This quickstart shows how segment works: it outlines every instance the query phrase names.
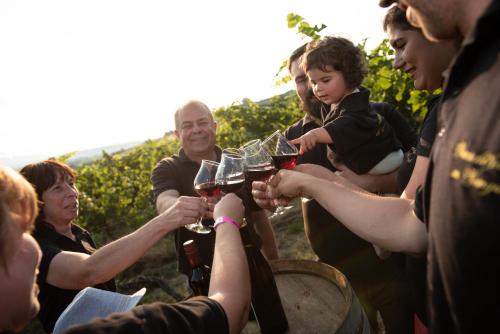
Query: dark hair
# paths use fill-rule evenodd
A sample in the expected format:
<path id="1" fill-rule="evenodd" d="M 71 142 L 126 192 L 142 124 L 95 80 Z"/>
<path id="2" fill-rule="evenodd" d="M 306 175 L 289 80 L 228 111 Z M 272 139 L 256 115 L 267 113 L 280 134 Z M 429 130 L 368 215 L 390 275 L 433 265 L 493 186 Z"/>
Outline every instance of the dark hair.
<path id="1" fill-rule="evenodd" d="M 406 12 L 397 6 L 392 6 L 387 12 L 384 18 L 383 24 L 383 28 L 386 33 L 389 27 L 394 27 L 403 30 L 421 30 L 413 26 L 408 22 L 406 16 Z"/>
<path id="2" fill-rule="evenodd" d="M 301 46 L 293 51 L 288 60 L 287 65 L 288 70 L 291 74 L 291 64 L 302 56 L 306 51 L 306 50 L 308 43 L 306 43 Z"/>
<path id="3" fill-rule="evenodd" d="M 318 40 L 312 42 L 307 45 L 305 56 L 303 57 L 301 66 L 307 71 L 313 68 L 317 68 L 323 71 L 327 72 L 327 66 L 331 66 L 333 70 L 342 72 L 347 88 L 352 89 L 360 86 L 367 73 L 367 68 L 365 58 L 363 52 L 350 41 L 344 38 L 331 36 L 329 37 L 324 37 Z"/>
<path id="4" fill-rule="evenodd" d="M 69 166 L 61 162 L 53 160 L 46 160 L 44 161 L 27 165 L 21 169 L 20 173 L 31 183 L 35 190 L 38 198 L 39 214 L 37 218 L 37 222 L 43 219 L 43 207 L 42 196 L 45 191 L 54 185 L 61 176 L 68 176 L 74 179 L 76 178 L 76 172 Z"/>

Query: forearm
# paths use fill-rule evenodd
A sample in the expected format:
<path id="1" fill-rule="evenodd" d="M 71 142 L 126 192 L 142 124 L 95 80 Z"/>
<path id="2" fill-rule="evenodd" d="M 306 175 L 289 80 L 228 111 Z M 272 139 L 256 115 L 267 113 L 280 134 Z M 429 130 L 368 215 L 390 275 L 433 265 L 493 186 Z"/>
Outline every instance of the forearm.
<path id="1" fill-rule="evenodd" d="M 145 254 L 149 249 L 168 233 L 172 230 L 172 225 L 161 224 L 158 218 L 156 217 L 134 232 L 104 246 L 96 251 L 93 255 L 89 257 L 87 266 L 91 269 L 93 280 L 97 283 L 104 282 L 112 278 L 122 271 L 129 267 Z"/>
<path id="2" fill-rule="evenodd" d="M 267 260 L 273 260 L 278 258 L 278 251 L 275 238 L 273 229 L 269 220 L 264 210 L 252 212 L 252 219 L 254 222 L 255 229 L 262 241 L 262 252 Z"/>
<path id="3" fill-rule="evenodd" d="M 311 131 L 314 131 L 319 143 L 328 144 L 332 144 L 332 139 L 328 132 L 325 128 L 321 127 L 313 130 Z"/>
<path id="4" fill-rule="evenodd" d="M 230 333 L 240 333 L 247 321 L 250 302 L 250 286 L 248 265 L 238 229 L 228 223 L 217 226 L 216 238 L 209 293 L 209 297 L 219 302 L 225 310 L 230 326 Z"/>
<path id="5" fill-rule="evenodd" d="M 111 279 L 138 260 L 148 249 L 169 232 L 170 227 L 165 227 L 157 221 L 158 216 L 136 231 L 104 246 L 95 251 L 92 255 L 70 252 L 63 252 L 54 257 L 50 265 L 47 277 L 47 282 L 52 285 L 65 289 L 79 289 L 105 282 Z"/>
<path id="6" fill-rule="evenodd" d="M 338 182 L 327 182 L 314 178 L 301 179 L 299 186 L 303 194 L 314 198 L 326 209 L 354 233 L 367 241 L 389 250 L 417 254 L 425 251 L 427 244 L 425 225 L 420 222 L 413 212 L 413 206 L 411 202 L 406 200 L 397 198 L 381 197 L 361 191 L 352 190 Z"/>
<path id="7" fill-rule="evenodd" d="M 176 190 L 168 190 L 166 191 L 161 193 L 158 197 L 156 201 L 156 205 L 157 213 L 160 214 L 164 212 L 174 205 L 180 195 L 179 194 Z"/>

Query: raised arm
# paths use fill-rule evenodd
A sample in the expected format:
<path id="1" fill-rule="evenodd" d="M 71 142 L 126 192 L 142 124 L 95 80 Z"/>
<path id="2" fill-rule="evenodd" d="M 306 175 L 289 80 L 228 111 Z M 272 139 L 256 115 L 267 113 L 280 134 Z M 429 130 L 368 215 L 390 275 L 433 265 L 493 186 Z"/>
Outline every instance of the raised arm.
<path id="1" fill-rule="evenodd" d="M 250 280 L 248 266 L 239 231 L 237 227 L 230 223 L 224 223 L 217 226 L 216 233 L 216 238 L 209 293 L 209 297 L 220 303 L 224 310 L 229 322 L 230 334 L 240 333 L 247 321 L 250 304 Z M 219 201 L 214 210 L 214 218 L 225 216 L 230 217 L 237 222 L 241 223 L 244 213 L 244 209 L 241 199 L 233 194 L 228 194 Z"/>
<path id="2" fill-rule="evenodd" d="M 106 245 L 97 250 L 91 255 L 80 253 L 63 251 L 56 255 L 50 263 L 46 281 L 52 285 L 65 289 L 80 289 L 108 281 L 122 271 L 137 261 L 144 253 L 169 232 L 187 224 L 194 222 L 198 216 L 206 211 L 206 203 L 199 198 L 193 197 L 179 197 L 171 207 L 161 214 L 148 222 L 136 231 Z"/>
<path id="3" fill-rule="evenodd" d="M 282 170 L 271 179 L 268 189 L 268 196 L 277 199 L 281 196 L 291 197 L 304 196 L 314 198 L 326 209 L 354 233 L 366 240 L 388 250 L 413 254 L 419 254 L 425 251 L 427 247 L 427 235 L 425 225 L 414 215 L 412 202 L 404 199 L 397 198 L 381 197 L 351 188 L 340 182 L 341 178 L 336 181 L 328 181 L 303 173 L 295 171 Z"/>

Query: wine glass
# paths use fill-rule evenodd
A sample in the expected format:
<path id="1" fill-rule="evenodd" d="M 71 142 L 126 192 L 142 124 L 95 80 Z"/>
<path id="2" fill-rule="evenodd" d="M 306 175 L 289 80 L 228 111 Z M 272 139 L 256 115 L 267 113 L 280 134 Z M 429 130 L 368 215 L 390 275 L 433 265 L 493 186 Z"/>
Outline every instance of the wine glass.
<path id="1" fill-rule="evenodd" d="M 243 187 L 245 179 L 244 174 L 244 159 L 243 157 L 244 153 L 241 149 L 229 148 L 222 151 L 221 160 L 215 178 L 215 182 L 218 188 L 224 193 L 238 192 Z"/>
<path id="2" fill-rule="evenodd" d="M 206 160 L 202 160 L 199 170 L 194 180 L 194 189 L 205 201 L 209 197 L 216 197 L 220 195 L 220 191 L 216 184 L 215 179 L 219 163 L 212 161 Z M 195 223 L 185 225 L 186 228 L 194 232 L 204 234 L 210 233 L 211 229 L 207 227 L 202 224 L 203 217 L 200 216 Z"/>
<path id="3" fill-rule="evenodd" d="M 298 150 L 296 146 L 292 144 L 283 136 L 279 130 L 277 130 L 262 142 L 262 146 L 271 156 L 277 169 L 292 169 L 296 166 L 296 162 L 298 157 Z"/>
<path id="4" fill-rule="evenodd" d="M 292 144 L 283 136 L 279 130 L 277 130 L 262 142 L 262 146 L 269 154 L 272 158 L 276 169 L 293 169 L 296 165 L 297 160 L 298 156 L 298 150 L 296 146 Z M 283 207 L 278 205 L 274 213 L 271 217 L 274 217 L 283 213 L 287 209 L 293 208 L 291 206 Z"/>
<path id="5" fill-rule="evenodd" d="M 249 142 L 244 145 L 240 148 L 244 152 L 245 172 L 245 178 L 251 189 L 251 183 L 254 181 L 264 181 L 268 179 L 272 174 L 276 172 L 276 169 L 272 157 L 268 153 L 262 146 L 262 142 L 260 139 L 256 139 Z"/>

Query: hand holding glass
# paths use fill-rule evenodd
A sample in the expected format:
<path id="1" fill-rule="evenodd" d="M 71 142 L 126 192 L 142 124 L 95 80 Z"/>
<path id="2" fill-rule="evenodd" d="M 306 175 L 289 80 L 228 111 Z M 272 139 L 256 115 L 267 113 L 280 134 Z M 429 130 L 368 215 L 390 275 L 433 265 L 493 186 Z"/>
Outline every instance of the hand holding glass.
<path id="1" fill-rule="evenodd" d="M 220 195 L 220 191 L 217 186 L 215 182 L 215 178 L 219 164 L 219 163 L 212 161 L 206 160 L 202 160 L 200 168 L 194 180 L 194 189 L 200 196 L 204 201 L 208 197 L 217 197 Z M 200 217 L 195 223 L 186 225 L 185 227 L 193 232 L 206 234 L 211 232 L 211 229 L 207 227 L 202 224 L 203 217 Z"/>
<path id="2" fill-rule="evenodd" d="M 293 169 L 296 165 L 297 160 L 298 156 L 298 150 L 296 146 L 292 144 L 283 136 L 279 130 L 277 130 L 262 142 L 262 146 L 269 154 L 272 158 L 276 169 Z M 284 212 L 284 208 L 285 209 L 291 208 L 291 206 L 287 207 L 277 206 L 275 213 L 270 217 L 274 217 Z"/>
<path id="3" fill-rule="evenodd" d="M 298 157 L 298 150 L 296 146 L 292 144 L 283 136 L 279 130 L 277 130 L 271 135 L 262 142 L 262 146 L 268 153 L 272 158 L 277 169 L 292 169 L 296 166 L 296 162 Z"/>
<path id="4" fill-rule="evenodd" d="M 219 165 L 215 179 L 215 183 L 223 193 L 227 193 L 236 192 L 240 190 L 244 184 L 245 179 L 244 174 L 244 160 L 242 156 L 244 154 L 241 150 L 237 149 L 230 148 L 228 149 L 224 149 L 222 153 L 220 165 Z"/>
<path id="5" fill-rule="evenodd" d="M 245 171 L 245 178 L 249 188 L 251 191 L 252 181 L 266 181 L 270 176 L 276 172 L 276 169 L 272 158 L 262 146 L 262 143 L 260 139 L 256 139 L 249 142 L 240 148 L 244 151 Z"/>

